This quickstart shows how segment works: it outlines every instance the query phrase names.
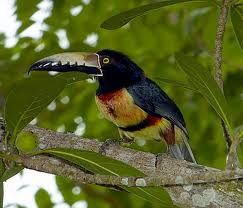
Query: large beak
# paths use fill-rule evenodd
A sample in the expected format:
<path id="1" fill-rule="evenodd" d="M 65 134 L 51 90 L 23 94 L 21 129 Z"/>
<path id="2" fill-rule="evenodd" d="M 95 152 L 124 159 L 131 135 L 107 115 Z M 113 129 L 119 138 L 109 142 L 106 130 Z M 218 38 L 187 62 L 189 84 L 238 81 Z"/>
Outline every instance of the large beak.
<path id="1" fill-rule="evenodd" d="M 49 71 L 64 72 L 68 72 L 77 71 L 86 73 L 95 76 L 101 76 L 103 75 L 99 59 L 99 55 L 94 53 L 78 52 L 72 52 L 68 53 L 62 53 L 50 56 L 40 60 L 35 63 L 30 67 L 29 72 L 32 71 Z"/>

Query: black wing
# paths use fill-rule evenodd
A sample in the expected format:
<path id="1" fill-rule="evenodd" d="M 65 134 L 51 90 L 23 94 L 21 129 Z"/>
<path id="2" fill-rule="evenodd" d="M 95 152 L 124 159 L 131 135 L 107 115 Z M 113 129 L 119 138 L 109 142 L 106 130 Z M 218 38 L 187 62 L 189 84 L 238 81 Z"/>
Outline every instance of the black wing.
<path id="1" fill-rule="evenodd" d="M 158 115 L 166 118 L 181 129 L 182 129 L 187 136 L 187 132 L 184 119 L 180 111 L 176 105 L 160 87 L 150 79 L 146 78 L 146 79 L 139 82 L 131 86 L 127 87 L 128 92 L 131 94 L 134 100 L 135 104 L 151 115 Z"/>

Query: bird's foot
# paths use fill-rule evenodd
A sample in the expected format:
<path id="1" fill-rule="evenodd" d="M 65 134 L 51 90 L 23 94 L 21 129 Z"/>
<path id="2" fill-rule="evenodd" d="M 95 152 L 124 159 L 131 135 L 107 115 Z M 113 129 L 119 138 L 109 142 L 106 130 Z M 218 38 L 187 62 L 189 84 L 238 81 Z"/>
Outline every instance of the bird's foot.
<path id="1" fill-rule="evenodd" d="M 156 154 L 155 163 L 155 167 L 156 167 L 160 166 L 158 165 L 161 164 L 162 158 L 166 157 L 167 156 L 172 157 L 166 152 L 162 153 L 158 153 Z"/>
<path id="2" fill-rule="evenodd" d="M 107 148 L 109 148 L 109 146 L 114 145 L 119 145 L 120 141 L 119 143 L 119 140 L 117 140 L 107 139 L 107 140 L 103 142 L 104 143 L 100 146 L 99 151 L 99 153 L 105 155 L 106 153 Z"/>
<path id="3" fill-rule="evenodd" d="M 122 137 L 119 141 L 120 144 L 125 145 L 130 145 L 134 143 L 134 139 L 132 139 L 128 137 Z"/>

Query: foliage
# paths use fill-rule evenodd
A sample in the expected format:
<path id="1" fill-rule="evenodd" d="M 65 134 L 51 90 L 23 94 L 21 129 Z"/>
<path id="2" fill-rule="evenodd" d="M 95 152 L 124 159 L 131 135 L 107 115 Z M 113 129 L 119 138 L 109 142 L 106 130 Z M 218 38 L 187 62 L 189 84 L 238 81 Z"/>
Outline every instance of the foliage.
<path id="1" fill-rule="evenodd" d="M 8 96 L 6 102 L 5 114 L 5 118 L 7 125 L 7 130 L 11 135 L 13 143 L 15 143 L 15 139 L 17 134 L 45 108 L 51 101 L 55 99 L 65 86 L 66 83 L 64 79 L 56 79 L 47 75 L 40 75 L 38 76 L 32 77 L 28 79 L 25 79 L 17 84 L 11 91 Z M 45 82 L 50 84 L 44 84 Z M 15 104 L 18 103 L 18 105 Z"/>
<path id="2" fill-rule="evenodd" d="M 228 107 L 224 96 L 217 84 L 216 82 L 208 71 L 201 64 L 191 57 L 186 56 L 180 53 L 176 54 L 176 60 L 181 68 L 186 74 L 188 78 L 193 85 L 204 97 L 211 105 L 221 118 L 232 132 L 231 127 L 228 116 Z"/>
<path id="3" fill-rule="evenodd" d="M 24 169 L 23 168 L 22 166 L 15 166 L 10 169 L 5 170 L 0 179 L 1 182 L 3 182 L 7 180 L 12 177 Z"/>
<path id="4" fill-rule="evenodd" d="M 145 14 L 150 11 L 175 4 L 188 2 L 199 1 L 197 0 L 164 0 L 166 1 L 157 2 L 141 6 L 121 13 L 117 15 L 113 16 L 102 23 L 101 26 L 102 28 L 110 30 L 117 29 L 123 26 L 135 18 Z M 205 0 L 206 2 L 208 1 L 206 0 Z"/>
<path id="5" fill-rule="evenodd" d="M 41 153 L 47 153 L 67 160 L 76 164 L 93 173 L 104 175 L 125 176 L 144 176 L 144 174 L 143 173 L 128 165 L 122 162 L 114 160 L 106 156 L 93 152 L 87 151 L 83 151 L 72 149 L 58 148 L 54 148 L 56 149 L 47 149 L 42 151 Z"/>
<path id="6" fill-rule="evenodd" d="M 36 203 L 39 208 L 43 208 L 52 207 L 53 205 L 53 204 L 51 200 L 50 196 L 47 191 L 43 189 L 39 189 L 36 193 L 35 195 L 35 199 Z"/>
<path id="7" fill-rule="evenodd" d="M 71 162 L 91 172 L 92 173 L 104 175 L 123 176 L 146 176 L 142 172 L 124 163 L 96 153 L 95 152 L 85 151 L 63 148 L 57 148 L 53 149 L 46 149 L 39 153 L 46 153 L 62 158 Z M 125 187 L 121 186 L 120 188 L 125 190 L 138 196 L 143 199 L 155 204 L 159 205 L 163 207 L 172 207 L 172 201 L 168 193 L 161 187 Z"/>
<path id="8" fill-rule="evenodd" d="M 235 33 L 235 34 L 242 49 L 243 49 L 243 31 L 240 29 L 243 24 L 242 13 L 241 15 L 240 10 L 239 12 L 236 6 L 236 8 L 232 7 L 231 10 L 231 18 Z"/>
<path id="9" fill-rule="evenodd" d="M 124 52 L 134 59 L 145 71 L 148 76 L 154 78 L 176 102 L 182 111 L 185 118 L 190 135 L 190 143 L 199 163 L 220 168 L 224 167 L 225 153 L 225 146 L 217 116 L 205 100 L 195 92 L 200 92 L 208 97 L 207 93 L 194 86 L 200 83 L 191 77 L 200 71 L 205 71 L 204 78 L 211 73 L 203 69 L 212 69 L 212 52 L 214 48 L 214 43 L 218 1 L 210 1 L 216 4 L 210 4 L 206 1 L 191 1 L 185 4 L 175 4 L 182 1 L 175 0 L 153 3 L 148 0 L 101 1 L 93 0 L 88 3 L 78 1 L 50 0 L 50 15 L 43 21 L 48 27 L 40 31 L 41 38 L 26 37 L 23 32 L 36 21 L 32 16 L 39 8 L 39 1 L 18 0 L 15 2 L 17 19 L 21 24 L 17 31 L 18 42 L 13 47 L 7 48 L 4 44 L 7 38 L 3 35 L 0 36 L 0 111 L 3 116 L 4 105 L 7 101 L 5 116 L 8 126 L 8 130 L 12 135 L 13 141 L 22 128 L 38 115 L 37 120 L 38 125 L 56 130 L 63 131 L 72 132 L 80 135 L 80 130 L 85 126 L 84 136 L 103 140 L 107 138 L 118 138 L 118 133 L 115 127 L 100 116 L 94 101 L 94 96 L 96 85 L 91 80 L 76 82 L 88 78 L 84 75 L 77 74 L 50 76 L 38 74 L 28 79 L 24 78 L 26 72 L 31 64 L 42 57 L 65 51 L 95 51 L 105 48 L 110 48 Z M 228 24 L 224 47 L 225 60 L 223 64 L 225 85 L 225 96 L 228 102 L 229 109 L 225 106 L 225 102 L 212 82 L 207 84 L 219 100 L 222 111 L 215 109 L 215 101 L 209 102 L 220 116 L 228 120 L 223 114 L 228 110 L 232 121 L 232 126 L 236 127 L 242 124 L 242 97 L 243 89 L 242 82 L 243 76 L 242 72 L 243 66 L 242 51 L 237 42 L 235 34 L 242 48 L 242 21 L 243 9 L 241 5 L 231 7 L 231 20 L 233 24 Z M 57 185 L 65 200 L 70 205 L 81 200 L 86 200 L 89 207 L 160 207 L 139 199 L 135 196 L 101 187 L 93 186 L 78 186 L 74 183 L 61 178 L 57 178 Z M 138 142 L 131 147 L 156 153 L 161 152 L 164 146 L 155 142 Z M 40 188 L 35 197 L 38 207 L 49 207 L 53 204 L 48 193 Z M 179 51 L 185 54 L 189 54 L 198 59 L 203 66 L 193 61 L 193 64 L 183 56 L 179 61 L 187 76 L 177 67 L 173 54 Z M 141 16 L 116 31 L 109 31 L 99 28 L 103 20 L 129 8 L 135 8 L 134 10 L 126 11 L 105 22 L 102 26 L 111 29 L 118 28 L 138 16 Z M 64 47 L 61 40 L 56 33 L 61 30 L 67 33 L 68 47 Z M 43 105 L 30 105 L 36 97 Z M 91 37 L 97 36 L 98 42 L 86 41 Z M 21 171 L 21 166 L 11 170 L 14 174 Z M 72 190 L 76 187 L 80 187 L 80 193 L 74 194 Z M 75 14 L 73 10 L 81 7 L 81 12 Z M 243 144 L 239 148 L 239 153 L 242 157 Z M 188 75 L 190 80 L 189 84 L 184 84 Z M 168 81 L 174 85 L 164 84 Z M 154 197 L 159 192 L 154 191 Z M 139 5 L 146 5 L 148 6 L 136 7 Z M 45 107 L 51 102 L 51 106 Z M 150 10 L 154 12 L 147 14 Z M 24 80 L 16 83 L 20 79 Z"/>

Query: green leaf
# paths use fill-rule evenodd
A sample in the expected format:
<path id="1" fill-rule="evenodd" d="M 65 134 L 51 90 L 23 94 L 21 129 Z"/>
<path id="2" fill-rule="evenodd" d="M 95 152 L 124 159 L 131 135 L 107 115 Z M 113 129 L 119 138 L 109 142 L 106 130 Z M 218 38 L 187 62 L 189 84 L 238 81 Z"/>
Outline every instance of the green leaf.
<path id="1" fill-rule="evenodd" d="M 77 150 L 72 149 L 60 148 L 53 149 L 48 149 L 41 152 L 46 153 L 62 158 L 80 166 L 93 173 L 98 174 L 106 175 L 123 176 L 138 176 L 142 177 L 146 175 L 138 170 L 120 161 L 118 161 L 94 152 Z M 120 187 L 148 201 L 152 203 L 154 202 L 157 204 L 165 205 L 168 207 L 172 207 L 172 201 L 169 195 L 163 188 L 159 187 Z"/>
<path id="2" fill-rule="evenodd" d="M 7 180 L 17 174 L 25 168 L 21 166 L 14 166 L 16 167 L 12 167 L 9 169 L 5 170 L 5 171 L 2 175 L 0 179 L 1 182 L 3 182 Z"/>
<path id="3" fill-rule="evenodd" d="M 237 8 L 233 7 L 231 7 L 231 19 L 235 34 L 238 40 L 240 46 L 243 50 L 243 29 L 242 31 L 243 25 L 243 21 L 242 17 Z"/>
<path id="4" fill-rule="evenodd" d="M 15 139 L 17 134 L 31 121 L 53 100 L 57 97 L 60 92 L 62 91 L 66 84 L 66 79 L 59 79 L 50 76 L 46 74 L 42 74 L 38 73 L 38 76 L 33 76 L 27 79 L 22 80 L 16 84 L 9 94 L 7 98 L 5 109 L 5 117 L 7 126 L 7 130 L 12 134 L 12 139 Z"/>
<path id="5" fill-rule="evenodd" d="M 69 161 L 82 167 L 91 172 L 98 174 L 106 175 L 125 176 L 145 176 L 142 172 L 120 161 L 115 160 L 97 153 L 89 151 L 84 151 L 72 149 L 64 148 L 57 148 L 53 149 L 50 149 L 44 150 L 41 152 L 51 154 Z"/>
<path id="6" fill-rule="evenodd" d="M 35 195 L 35 201 L 38 207 L 39 208 L 44 208 L 53 207 L 53 204 L 50 197 L 49 193 L 45 190 L 41 188 L 41 189 L 38 190 Z"/>
<path id="7" fill-rule="evenodd" d="M 180 67 L 186 74 L 191 83 L 193 84 L 209 103 L 214 109 L 221 118 L 227 125 L 231 132 L 231 128 L 228 116 L 226 99 L 219 88 L 217 84 L 209 72 L 196 60 L 192 57 L 186 56 L 178 52 L 175 56 L 176 60 Z"/>
<path id="8" fill-rule="evenodd" d="M 165 0 L 163 1 L 157 2 L 141 6 L 131 9 L 113 16 L 106 20 L 101 24 L 101 28 L 107 29 L 108 30 L 112 30 L 117 29 L 121 27 L 126 24 L 133 19 L 139 16 L 141 16 L 149 12 L 150 11 L 158 9 L 162 7 L 163 7 L 175 4 L 187 2 L 194 2 L 196 1 L 203 2 L 201 1 L 208 2 L 208 0 Z"/>
<path id="9" fill-rule="evenodd" d="M 22 22 L 21 26 L 17 29 L 17 34 L 19 34 L 27 29 L 33 24 L 34 24 L 34 21 L 29 19 L 25 20 L 27 21 Z"/>
<path id="10" fill-rule="evenodd" d="M 5 170 L 5 165 L 2 159 L 0 159 L 0 176 L 2 176 L 4 174 Z"/>
<path id="11" fill-rule="evenodd" d="M 68 180 L 68 179 L 58 176 L 56 176 L 56 184 L 64 199 L 65 203 L 69 204 L 71 206 L 76 202 L 81 200 L 85 200 L 84 196 L 82 191 L 81 190 L 79 194 L 73 192 L 73 189 L 76 187 L 78 187 L 76 182 Z"/>
<path id="12" fill-rule="evenodd" d="M 32 1 L 27 4 L 24 1 L 20 0 L 16 0 L 16 13 L 18 20 L 19 20 L 23 22 L 28 20 L 37 10 L 38 12 L 37 4 L 41 1 L 39 0 Z"/>
<path id="13" fill-rule="evenodd" d="M 13 203 L 14 204 L 9 204 L 4 207 L 5 208 L 13 208 L 11 207 L 18 208 L 28 208 L 25 206 L 23 206 L 19 204 Z"/>
<path id="14" fill-rule="evenodd" d="M 161 82 L 167 83 L 175 86 L 184 88 L 190 90 L 194 91 L 198 91 L 194 86 L 190 85 L 187 83 L 182 82 L 175 80 L 173 80 L 165 78 L 160 78 L 156 77 L 155 79 Z"/>

